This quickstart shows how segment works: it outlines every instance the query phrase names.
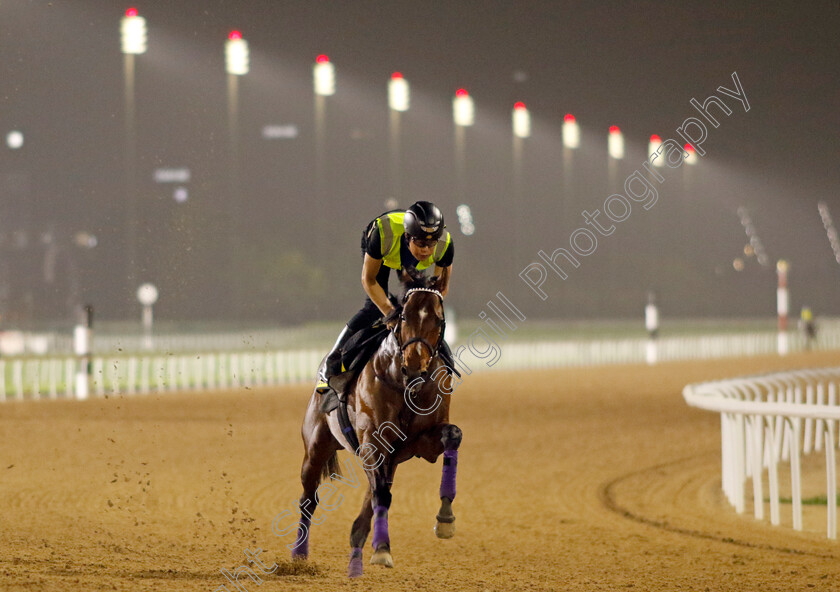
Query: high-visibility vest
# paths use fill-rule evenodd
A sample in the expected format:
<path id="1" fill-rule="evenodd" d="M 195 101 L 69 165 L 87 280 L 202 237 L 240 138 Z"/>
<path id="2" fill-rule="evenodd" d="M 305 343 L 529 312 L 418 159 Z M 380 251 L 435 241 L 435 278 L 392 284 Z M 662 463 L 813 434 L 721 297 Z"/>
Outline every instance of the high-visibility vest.
<path id="1" fill-rule="evenodd" d="M 405 212 L 394 212 L 383 215 L 376 219 L 376 225 L 379 231 L 384 265 L 394 269 L 402 269 L 400 254 L 401 237 L 404 233 L 404 220 Z M 435 264 L 442 259 L 451 241 L 451 237 L 448 231 L 444 230 L 442 237 L 438 242 L 431 256 L 417 264 L 416 269 L 423 270 Z"/>

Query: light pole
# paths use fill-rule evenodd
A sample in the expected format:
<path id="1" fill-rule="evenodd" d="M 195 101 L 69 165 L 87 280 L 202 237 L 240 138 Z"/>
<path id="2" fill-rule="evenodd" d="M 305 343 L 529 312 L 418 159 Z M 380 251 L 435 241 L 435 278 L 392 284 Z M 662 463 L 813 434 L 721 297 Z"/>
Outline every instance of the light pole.
<path id="1" fill-rule="evenodd" d="M 148 282 L 141 285 L 136 292 L 137 299 L 143 307 L 142 315 L 143 337 L 143 348 L 150 351 L 153 347 L 152 335 L 153 327 L 153 305 L 157 302 L 159 295 L 159 291 L 155 285 Z"/>
<path id="2" fill-rule="evenodd" d="M 135 92 L 135 56 L 145 53 L 147 49 L 147 28 L 145 19 L 139 15 L 136 8 L 129 8 L 121 20 L 120 28 L 121 36 L 121 49 L 123 54 L 125 117 L 125 139 L 124 158 L 126 214 L 126 247 L 128 294 L 131 294 L 137 275 L 137 255 L 138 249 L 137 214 L 136 161 L 137 150 Z"/>
<path id="3" fill-rule="evenodd" d="M 564 122 L 562 130 L 563 143 L 565 149 L 573 150 L 579 148 L 580 144 L 580 129 L 575 117 L 571 113 L 567 113 L 564 118 Z"/>
<path id="4" fill-rule="evenodd" d="M 625 155 L 624 137 L 620 129 L 616 124 L 609 127 L 608 140 L 608 193 L 616 192 L 620 193 L 624 190 L 619 185 L 617 177 L 618 169 L 618 161 L 623 159 Z"/>
<path id="5" fill-rule="evenodd" d="M 570 113 L 566 113 L 562 129 L 563 147 L 563 173 L 564 195 L 562 206 L 562 210 L 563 220 L 568 219 L 573 214 L 572 209 L 572 203 L 575 199 L 575 189 L 573 163 L 573 152 L 580 147 L 580 128 L 575 117 Z"/>
<path id="6" fill-rule="evenodd" d="M 92 374 L 92 363 L 91 359 L 93 330 L 93 305 L 86 305 L 74 330 L 74 352 L 78 359 L 75 380 L 75 399 L 84 400 L 88 398 L 90 390 Z"/>
<path id="7" fill-rule="evenodd" d="M 686 166 L 683 171 L 683 189 L 685 194 L 687 194 L 692 190 L 692 186 L 694 182 L 694 171 L 699 159 L 693 146 L 687 143 L 684 149 L 684 162 Z"/>
<path id="8" fill-rule="evenodd" d="M 684 147 L 683 158 L 684 165 L 681 172 L 682 180 L 682 208 L 681 217 L 685 220 L 703 221 L 707 212 L 707 207 L 703 200 L 694 198 L 702 193 L 695 188 L 697 182 L 696 178 L 698 159 L 695 149 L 691 144 L 686 143 Z M 689 226 L 685 239 L 692 239 L 688 244 L 689 248 L 694 248 L 693 243 L 702 242 L 700 230 L 701 224 Z"/>
<path id="9" fill-rule="evenodd" d="M 526 106 L 523 102 L 515 102 L 512 112 L 513 154 L 514 194 L 518 202 L 522 200 L 522 178 L 524 139 L 530 137 L 531 133 L 531 120 L 530 113 Z"/>
<path id="10" fill-rule="evenodd" d="M 335 68 L 327 55 L 321 54 L 316 59 L 313 69 L 315 120 L 315 144 L 316 160 L 315 164 L 316 186 L 316 192 L 319 208 L 323 208 L 325 204 L 327 183 L 325 178 L 326 170 L 325 138 L 326 134 L 326 97 L 331 96 L 335 93 Z"/>
<path id="11" fill-rule="evenodd" d="M 659 312 L 655 300 L 655 295 L 652 291 L 648 293 L 648 303 L 645 308 L 645 327 L 648 333 L 648 340 L 646 346 L 646 360 L 647 364 L 651 365 L 656 363 L 658 359 L 658 352 L 657 341 L 659 325 Z"/>
<path id="12" fill-rule="evenodd" d="M 466 166 L 465 159 L 465 128 L 474 125 L 474 103 L 472 98 L 465 89 L 462 88 L 457 90 L 453 101 L 453 118 L 455 125 L 455 151 L 457 187 L 459 201 L 464 202 L 466 190 L 465 171 Z"/>
<path id="13" fill-rule="evenodd" d="M 233 315 L 238 319 L 241 312 L 241 283 L 237 277 L 241 256 L 241 238 L 242 197 L 239 168 L 239 93 L 238 89 L 239 77 L 249 73 L 249 50 L 247 41 L 243 38 L 240 31 L 235 30 L 230 32 L 225 44 L 225 60 L 227 76 L 228 126 L 230 150 L 229 170 L 230 244 L 230 269 L 229 280 L 232 284 Z"/>
<path id="14" fill-rule="evenodd" d="M 659 135 L 654 134 L 650 136 L 647 152 L 649 162 L 653 167 L 660 168 L 664 166 L 667 152 L 662 149 L 662 140 Z M 655 212 L 652 216 L 652 225 L 659 233 L 660 224 L 659 220 L 663 215 Z M 654 171 L 648 166 L 648 170 L 652 176 L 656 177 L 659 173 Z M 687 203 L 688 199 L 683 201 Z"/>
<path id="15" fill-rule="evenodd" d="M 789 348 L 787 329 L 787 324 L 789 308 L 789 294 L 787 284 L 787 279 L 789 266 L 785 260 L 778 260 L 776 268 L 778 281 L 777 288 L 777 309 L 778 325 L 777 346 L 778 354 L 781 356 L 787 355 Z"/>
<path id="16" fill-rule="evenodd" d="M 648 159 L 652 166 L 659 168 L 664 167 L 665 153 L 659 152 L 662 145 L 662 141 L 660 136 L 656 134 L 650 136 L 648 151 Z"/>
<path id="17" fill-rule="evenodd" d="M 609 159 L 608 172 L 610 188 L 608 189 L 611 191 L 615 190 L 617 171 L 617 161 L 623 159 L 625 154 L 624 143 L 624 139 L 619 127 L 614 125 L 609 128 L 608 141 L 608 149 Z"/>
<path id="18" fill-rule="evenodd" d="M 390 116 L 390 170 L 391 196 L 399 202 L 401 195 L 401 151 L 400 138 L 401 114 L 409 109 L 410 101 L 410 91 L 408 82 L 400 72 L 393 72 L 388 84 L 388 97 Z"/>

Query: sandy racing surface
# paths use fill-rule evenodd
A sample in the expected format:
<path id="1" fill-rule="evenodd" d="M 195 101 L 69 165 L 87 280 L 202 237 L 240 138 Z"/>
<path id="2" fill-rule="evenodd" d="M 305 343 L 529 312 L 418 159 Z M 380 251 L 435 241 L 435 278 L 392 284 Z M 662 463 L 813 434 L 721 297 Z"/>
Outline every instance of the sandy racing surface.
<path id="1" fill-rule="evenodd" d="M 352 582 L 345 577 L 350 526 L 360 507 L 363 485 L 336 484 L 343 503 L 312 528 L 310 561 L 305 570 L 287 561 L 289 537 L 279 538 L 270 531 L 273 518 L 293 506 L 301 491 L 298 476 L 302 454 L 299 427 L 308 396 L 307 386 L 182 395 L 117 396 L 85 402 L 10 402 L 0 406 L 0 590 L 216 590 L 226 582 L 219 569 L 233 570 L 245 562 L 244 549 L 263 548 L 262 560 L 280 563 L 278 575 L 265 575 L 260 585 L 243 576 L 244 590 L 350 590 L 536 590 L 745 591 L 840 590 L 840 543 L 825 539 L 824 508 L 806 508 L 805 533 L 790 530 L 790 506 L 782 504 L 782 527 L 754 521 L 750 511 L 738 517 L 720 493 L 719 415 L 687 408 L 680 393 L 685 383 L 785 368 L 838 364 L 838 353 L 710 362 L 595 368 L 468 377 L 453 397 L 452 420 L 465 431 L 459 460 L 455 539 L 441 541 L 433 533 L 441 466 L 416 459 L 397 470 L 390 519 L 394 570 L 368 565 L 370 546 L 365 549 L 365 576 Z M 804 497 L 825 493 L 823 456 L 807 461 Z"/>

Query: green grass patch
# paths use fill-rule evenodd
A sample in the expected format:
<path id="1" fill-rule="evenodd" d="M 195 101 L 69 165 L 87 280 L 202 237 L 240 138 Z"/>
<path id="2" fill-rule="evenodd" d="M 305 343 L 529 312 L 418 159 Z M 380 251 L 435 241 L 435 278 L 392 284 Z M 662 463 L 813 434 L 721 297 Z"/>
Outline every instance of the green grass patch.
<path id="1" fill-rule="evenodd" d="M 827 506 L 828 500 L 827 496 L 817 496 L 809 498 L 802 499 L 802 505 L 817 506 Z M 792 498 L 786 497 L 782 497 L 778 500 L 783 504 L 792 504 Z M 840 504 L 840 494 L 837 494 L 837 503 Z M 765 498 L 765 502 L 769 503 L 771 499 Z"/>

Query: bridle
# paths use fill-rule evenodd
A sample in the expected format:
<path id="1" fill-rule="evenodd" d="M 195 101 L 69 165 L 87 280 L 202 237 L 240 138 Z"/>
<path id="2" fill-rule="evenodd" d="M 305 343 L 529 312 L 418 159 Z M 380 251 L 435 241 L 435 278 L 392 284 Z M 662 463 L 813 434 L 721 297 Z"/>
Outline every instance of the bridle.
<path id="1" fill-rule="evenodd" d="M 421 337 L 414 337 L 408 340 L 404 343 L 401 343 L 401 331 L 402 325 L 405 321 L 405 317 L 402 308 L 399 314 L 399 323 L 397 323 L 393 331 L 399 350 L 401 365 L 404 360 L 404 352 L 407 347 L 415 343 L 419 343 L 425 346 L 430 352 L 430 361 L 437 356 L 441 345 L 444 339 L 446 323 L 445 316 L 441 321 L 438 340 L 434 346 L 427 340 Z M 402 305 L 404 306 L 411 294 L 418 292 L 427 292 L 437 295 L 442 305 L 443 299 L 442 294 L 436 289 L 418 287 L 407 290 L 403 298 Z"/>

